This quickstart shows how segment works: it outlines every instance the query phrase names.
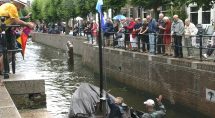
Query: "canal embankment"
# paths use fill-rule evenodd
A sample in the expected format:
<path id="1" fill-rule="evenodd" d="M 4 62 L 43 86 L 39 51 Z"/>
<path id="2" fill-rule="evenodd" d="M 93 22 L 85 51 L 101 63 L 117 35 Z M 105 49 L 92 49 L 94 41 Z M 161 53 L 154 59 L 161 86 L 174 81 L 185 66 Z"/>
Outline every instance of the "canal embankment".
<path id="1" fill-rule="evenodd" d="M 0 86 L 0 118 L 21 118 L 21 117 L 15 105 L 8 92 L 6 88 L 4 87 L 6 86 Z"/>
<path id="2" fill-rule="evenodd" d="M 142 53 L 110 48 L 106 47 L 103 51 L 104 57 L 104 66 L 106 75 L 126 85 L 131 86 L 135 88 L 140 90 L 147 91 L 154 94 L 163 94 L 165 98 L 169 100 L 172 104 L 181 104 L 195 110 L 205 114 L 211 117 L 215 116 L 214 110 L 215 108 L 215 98 L 213 94 L 215 89 L 215 64 L 211 62 L 202 62 L 194 60 L 178 59 L 170 57 L 166 57 L 158 55 L 150 55 Z M 98 56 L 98 47 L 85 43 L 85 37 L 77 37 L 60 35 L 33 33 L 32 37 L 34 41 L 54 47 L 66 50 L 67 46 L 66 45 L 68 41 L 72 42 L 74 46 L 74 53 L 82 56 L 82 62 L 94 71 L 97 72 L 99 71 L 98 64 L 99 60 Z"/>
<path id="3" fill-rule="evenodd" d="M 27 118 L 22 115 L 21 116 L 18 110 L 28 109 L 32 109 L 45 108 L 46 106 L 46 100 L 45 87 L 45 83 L 44 79 L 42 79 L 35 74 L 34 75 L 29 73 L 28 75 L 19 73 L 20 74 L 10 74 L 10 78 L 9 79 L 5 79 L 4 80 L 2 76 L 1 79 L 3 79 L 4 82 L 4 86 L 0 86 L 0 118 L 22 118 L 20 117 Z M 49 115 L 45 112 L 38 112 L 31 116 L 42 116 L 39 118 L 43 118 L 43 116 L 39 114 L 41 114 L 41 113 Z M 25 112 L 21 112 L 24 114 L 29 115 L 30 113 Z"/>

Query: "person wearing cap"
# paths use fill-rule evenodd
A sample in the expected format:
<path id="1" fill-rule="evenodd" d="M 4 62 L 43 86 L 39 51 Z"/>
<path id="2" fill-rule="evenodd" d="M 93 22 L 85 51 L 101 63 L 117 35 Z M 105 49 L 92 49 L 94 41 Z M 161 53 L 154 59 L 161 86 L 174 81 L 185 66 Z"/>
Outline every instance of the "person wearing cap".
<path id="1" fill-rule="evenodd" d="M 26 22 L 20 19 L 18 14 L 18 10 L 22 8 L 19 8 L 22 6 L 19 0 L 14 1 L 10 2 L 9 0 L 1 0 L 0 5 L 0 17 L 5 17 L 5 21 L 3 22 L 7 25 L 16 24 L 23 26 L 26 26 L 32 29 L 34 28 L 34 24 L 30 22 Z M 15 38 L 13 37 L 15 36 L 11 35 L 13 31 L 13 28 L 6 28 L 6 37 L 10 37 L 10 39 Z M 0 73 L 2 73 L 3 69 L 3 56 L 1 56 L 0 59 Z M 9 42 L 7 48 L 10 49 L 11 49 L 12 46 L 11 46 Z M 9 39 L 8 42 L 10 41 Z"/>
<path id="2" fill-rule="evenodd" d="M 113 99 L 108 96 L 106 97 L 108 98 L 107 101 L 110 108 L 110 110 L 109 117 L 107 118 L 123 118 L 123 116 L 125 113 L 125 112 L 122 106 L 123 100 L 123 98 L 121 97 L 117 97 L 114 99 Z"/>
<path id="3" fill-rule="evenodd" d="M 149 99 L 143 103 L 146 105 L 147 113 L 144 113 L 141 118 L 163 118 L 166 114 L 166 110 L 164 106 L 161 101 L 162 99 L 162 95 L 161 95 L 157 98 L 156 98 L 158 103 L 159 109 L 157 110 L 155 110 L 155 104 L 154 100 L 150 99 Z"/>

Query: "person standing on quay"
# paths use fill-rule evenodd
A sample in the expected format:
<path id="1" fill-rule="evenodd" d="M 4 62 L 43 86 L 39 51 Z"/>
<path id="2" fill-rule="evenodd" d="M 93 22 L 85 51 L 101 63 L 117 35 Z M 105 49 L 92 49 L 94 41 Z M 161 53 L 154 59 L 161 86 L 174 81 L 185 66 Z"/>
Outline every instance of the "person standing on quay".
<path id="1" fill-rule="evenodd" d="M 157 21 L 156 23 L 155 19 L 153 19 L 150 15 L 146 15 L 148 16 L 146 17 L 148 22 L 148 29 L 149 37 L 150 51 L 151 54 L 155 54 L 156 51 L 155 48 L 156 39 L 155 34 L 157 31 Z"/>
<path id="2" fill-rule="evenodd" d="M 182 20 L 180 19 L 179 19 L 178 15 L 174 15 L 173 18 L 173 22 L 171 28 L 171 35 L 173 35 L 174 41 L 174 57 L 177 58 L 183 58 L 182 45 L 182 36 L 184 33 L 184 24 Z"/>
<path id="3" fill-rule="evenodd" d="M 198 32 L 198 30 L 194 24 L 189 21 L 191 20 L 187 19 L 185 21 L 185 45 L 187 46 L 188 56 L 189 57 L 191 58 L 193 56 L 194 52 L 193 47 L 197 46 L 196 45 L 196 36 L 195 36 Z"/>
<path id="4" fill-rule="evenodd" d="M 165 23 L 163 19 L 164 17 L 163 13 L 161 13 L 159 14 L 158 25 L 159 31 L 158 32 L 159 34 L 157 44 L 157 53 L 160 54 L 164 54 L 165 52 L 165 47 L 163 43 L 163 39 L 164 35 L 163 37 L 164 31 L 164 29 L 160 27 L 165 27 Z"/>
<path id="5" fill-rule="evenodd" d="M 22 7 L 22 4 L 18 1 L 12 1 L 10 4 L 8 0 L 0 0 L 0 17 L 5 17 L 6 19 L 4 23 L 7 25 L 16 24 L 17 24 L 21 25 L 26 26 L 32 29 L 34 28 L 34 24 L 30 22 L 26 22 L 20 19 L 18 13 L 18 9 L 19 11 Z M 14 29 L 13 31 L 12 28 L 9 28 L 7 29 L 6 30 L 6 37 L 8 37 L 12 39 L 12 38 L 16 38 L 11 34 L 14 33 Z M 0 74 L 2 74 L 4 68 L 3 59 L 3 55 L 1 55 L 0 58 Z M 8 43 L 7 48 L 10 49 L 12 48 L 12 43 Z M 0 85 L 3 85 L 2 80 L 0 80 Z M 12 54 L 9 54 L 9 58 L 11 55 Z M 8 42 L 12 40 L 7 40 Z M 1 45 L 3 43 L 1 42 L 0 42 Z"/>
<path id="6" fill-rule="evenodd" d="M 165 52 L 164 56 L 171 55 L 169 56 L 173 55 L 171 53 L 171 46 L 170 48 L 171 42 L 171 35 L 170 37 L 171 31 L 171 24 L 172 24 L 169 18 L 165 16 L 163 19 L 164 23 L 165 23 L 165 27 L 159 26 L 159 28 L 164 30 L 163 43 L 165 47 Z"/>

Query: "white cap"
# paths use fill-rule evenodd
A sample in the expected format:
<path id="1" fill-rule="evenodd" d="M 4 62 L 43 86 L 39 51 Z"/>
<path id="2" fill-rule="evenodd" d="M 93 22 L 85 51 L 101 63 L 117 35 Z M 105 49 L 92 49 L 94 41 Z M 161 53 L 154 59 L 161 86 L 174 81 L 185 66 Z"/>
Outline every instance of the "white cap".
<path id="1" fill-rule="evenodd" d="M 144 102 L 144 104 L 150 106 L 154 106 L 155 104 L 154 100 L 150 99 L 148 99 L 148 100 Z"/>

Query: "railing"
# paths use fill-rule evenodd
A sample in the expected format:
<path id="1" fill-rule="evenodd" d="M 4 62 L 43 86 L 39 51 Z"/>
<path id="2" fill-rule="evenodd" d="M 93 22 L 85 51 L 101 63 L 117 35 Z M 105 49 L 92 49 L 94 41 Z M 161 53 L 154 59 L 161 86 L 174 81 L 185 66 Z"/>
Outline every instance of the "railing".
<path id="1" fill-rule="evenodd" d="M 157 51 L 158 46 L 169 46 L 170 48 L 170 54 L 173 55 L 175 54 L 173 52 L 175 48 L 182 48 L 183 52 L 183 58 L 187 58 L 192 59 L 203 61 L 204 59 L 206 60 L 203 56 L 203 54 L 207 52 L 207 51 L 211 51 L 215 50 L 215 45 L 213 46 L 208 47 L 208 42 L 212 39 L 210 38 L 214 37 L 214 45 L 215 43 L 215 35 L 203 35 L 203 33 L 201 32 L 194 36 L 195 35 L 182 35 L 182 46 L 176 45 L 175 44 L 174 39 L 175 35 L 165 34 L 166 35 L 162 34 L 153 33 L 154 37 L 153 43 L 148 43 L 147 41 L 142 44 L 140 37 L 139 39 L 140 34 L 133 34 L 136 35 L 137 40 L 135 41 L 137 42 L 132 42 L 129 40 L 125 40 L 126 35 L 130 37 L 131 33 L 126 33 L 124 32 L 121 34 L 125 36 L 121 37 L 125 39 L 122 40 L 119 40 L 120 38 L 117 38 L 117 32 L 108 32 L 112 38 L 112 42 L 113 42 L 111 46 L 114 48 L 120 48 L 126 50 L 139 51 L 140 53 L 141 47 L 141 46 L 146 45 L 150 46 L 148 47 L 153 47 L 155 51 L 152 54 L 156 55 L 158 50 Z M 170 36 L 171 38 L 171 43 L 169 44 L 158 43 L 158 37 L 161 36 Z M 184 43 L 188 42 L 185 40 L 190 40 L 190 44 L 192 41 L 192 37 L 196 37 L 196 41 L 198 45 L 194 46 L 188 46 Z M 190 56 L 188 57 L 189 50 L 192 50 L 193 52 L 192 56 Z M 129 46 L 133 44 L 138 45 L 134 47 L 136 48 L 135 49 Z M 104 43 L 106 39 L 104 35 L 103 45 L 104 44 L 103 46 L 108 46 Z M 91 40 L 91 42 L 89 43 L 95 44 L 95 41 L 97 40 Z M 143 36 L 148 36 L 149 34 L 149 33 L 147 34 L 141 34 Z M 123 44 L 121 46 L 117 45 L 118 42 L 119 45 L 119 43 Z M 211 60 L 211 58 L 208 58 L 207 60 Z M 184 38 L 187 37 L 189 38 Z M 215 56 L 214 59 L 215 61 Z M 162 39 L 163 41 L 163 38 Z M 197 51 L 198 50 L 200 51 Z"/>
<path id="2" fill-rule="evenodd" d="M 11 42 L 10 46 L 12 46 L 10 50 L 8 50 L 8 44 L 7 40 L 9 39 L 6 39 L 6 35 L 13 35 L 15 34 L 6 34 L 9 32 L 5 31 L 9 28 L 21 27 L 19 26 L 21 25 L 7 25 L 4 23 L 5 19 L 5 17 L 1 17 L 1 30 L 0 39 L 2 42 L 2 50 L 0 50 L 0 51 L 3 55 L 3 61 L 4 69 L 3 71 L 4 79 L 8 79 L 9 77 L 10 68 L 9 67 L 9 59 L 11 59 L 7 57 L 11 55 L 12 69 L 13 74 L 15 74 L 15 56 L 16 52 L 21 52 L 22 50 L 15 47 L 16 39 L 14 35 L 14 38 L 12 38 L 10 44 Z"/>

